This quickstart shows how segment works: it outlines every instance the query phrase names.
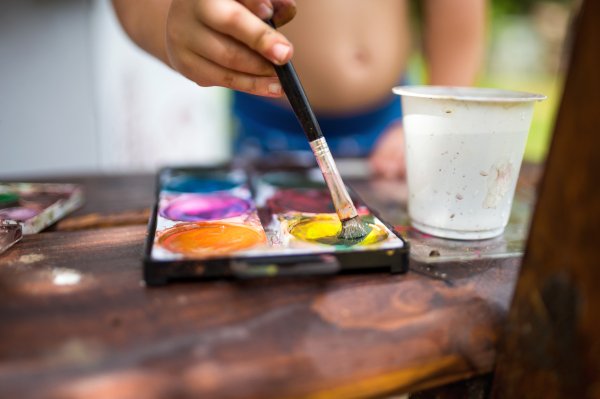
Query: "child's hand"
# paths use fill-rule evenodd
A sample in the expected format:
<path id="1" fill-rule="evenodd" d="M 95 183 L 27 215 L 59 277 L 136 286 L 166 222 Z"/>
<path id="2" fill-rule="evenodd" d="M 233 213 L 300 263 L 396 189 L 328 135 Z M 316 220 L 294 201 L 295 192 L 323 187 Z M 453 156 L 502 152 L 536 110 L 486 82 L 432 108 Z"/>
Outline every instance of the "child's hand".
<path id="1" fill-rule="evenodd" d="M 166 47 L 169 60 L 173 68 L 189 79 L 204 87 L 213 86 L 221 86 L 253 94 L 272 97 L 280 97 L 283 93 L 278 79 L 272 66 L 268 61 L 281 65 L 290 60 L 293 50 L 291 43 L 280 33 L 271 28 L 263 20 L 272 19 L 278 27 L 291 20 L 296 12 L 294 0 L 173 0 L 170 7 L 166 27 Z"/>
<path id="2" fill-rule="evenodd" d="M 396 178 L 404 178 L 406 174 L 405 156 L 404 135 L 403 129 L 401 123 L 396 123 L 386 130 L 379 138 L 369 159 L 371 168 L 374 173 L 389 179 Z"/>

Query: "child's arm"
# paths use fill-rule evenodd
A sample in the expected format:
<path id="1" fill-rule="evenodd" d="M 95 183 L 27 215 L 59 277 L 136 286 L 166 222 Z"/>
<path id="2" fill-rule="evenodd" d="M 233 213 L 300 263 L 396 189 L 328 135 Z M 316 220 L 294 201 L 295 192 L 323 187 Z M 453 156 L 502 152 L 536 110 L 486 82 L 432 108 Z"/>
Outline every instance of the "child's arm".
<path id="1" fill-rule="evenodd" d="M 482 62 L 485 34 L 485 24 L 486 20 L 485 11 L 485 0 L 428 0 L 425 5 L 425 28 L 424 32 L 425 46 L 425 54 L 427 61 L 430 85 L 468 86 L 473 85 Z"/>
<path id="2" fill-rule="evenodd" d="M 166 51 L 166 37 L 165 30 L 167 18 L 171 0 L 155 0 L 146 2 L 142 5 L 143 2 L 136 0 L 113 0 L 112 3 L 120 23 L 127 34 L 139 47 L 168 65 L 171 66 Z"/>
<path id="3" fill-rule="evenodd" d="M 272 17 L 277 26 L 283 25 L 295 16 L 295 0 L 112 0 L 118 18 L 129 37 L 140 47 L 200 86 L 221 86 L 263 96 L 278 97 L 283 94 L 272 65 L 266 60 L 282 65 L 291 58 L 293 51 L 291 43 L 280 33 L 274 30 L 261 20 Z"/>

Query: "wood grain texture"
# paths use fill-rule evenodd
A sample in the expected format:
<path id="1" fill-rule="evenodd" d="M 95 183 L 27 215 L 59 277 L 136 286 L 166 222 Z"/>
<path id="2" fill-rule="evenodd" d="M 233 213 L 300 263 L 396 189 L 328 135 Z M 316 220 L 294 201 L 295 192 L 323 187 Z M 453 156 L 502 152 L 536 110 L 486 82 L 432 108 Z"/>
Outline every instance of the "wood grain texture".
<path id="1" fill-rule="evenodd" d="M 493 374 L 486 374 L 477 376 L 464 381 L 461 381 L 423 391 L 411 393 L 408 399 L 488 399 L 492 384 Z"/>
<path id="2" fill-rule="evenodd" d="M 146 209 L 138 210 L 115 211 L 108 213 L 99 213 L 95 212 L 86 214 L 79 216 L 70 216 L 57 222 L 52 231 L 69 231 L 111 227 L 137 225 L 147 224 L 150 217 L 151 209 L 146 207 Z"/>
<path id="3" fill-rule="evenodd" d="M 138 226 L 70 232 L 58 232 L 29 236 L 0 257 L 0 397 L 38 398 L 172 398 L 359 398 L 395 392 L 423 389 L 492 370 L 500 327 L 505 318 L 519 262 L 518 258 L 437 266 L 447 277 L 427 276 L 424 267 L 414 264 L 414 271 L 402 276 L 379 274 L 316 278 L 171 284 L 163 288 L 151 289 L 141 286 L 140 254 L 146 227 Z M 75 285 L 56 285 L 57 275 L 78 272 L 81 280 Z"/>
<path id="4" fill-rule="evenodd" d="M 554 399 L 565 398 L 600 398 L 600 272 L 598 252 L 600 237 L 600 96 L 600 1 L 584 0 L 576 22 L 576 29 L 568 74 L 545 172 L 522 270 L 512 307 L 495 379 L 492 397 L 499 399 L 510 398 Z"/>
<path id="5" fill-rule="evenodd" d="M 411 262 L 412 271 L 405 275 L 376 274 L 277 280 L 190 282 L 152 289 L 142 285 L 141 254 L 146 225 L 65 232 L 54 231 L 27 237 L 0 257 L 0 397 L 14 398 L 286 398 L 362 398 L 425 389 L 491 371 L 500 328 L 505 319 L 520 259 L 506 259 L 426 265 Z M 97 224 L 96 214 L 113 217 L 128 212 L 140 212 L 152 202 L 153 176 L 122 176 L 116 177 L 47 179 L 52 181 L 81 183 L 86 187 L 87 205 L 71 216 L 79 226 Z M 392 224 L 399 216 L 398 206 L 406 199 L 406 187 L 399 182 L 354 182 L 360 194 Z M 520 180 L 534 183 L 539 168 L 524 166 Z M 63 276 L 80 278 L 76 285 L 59 285 Z"/>

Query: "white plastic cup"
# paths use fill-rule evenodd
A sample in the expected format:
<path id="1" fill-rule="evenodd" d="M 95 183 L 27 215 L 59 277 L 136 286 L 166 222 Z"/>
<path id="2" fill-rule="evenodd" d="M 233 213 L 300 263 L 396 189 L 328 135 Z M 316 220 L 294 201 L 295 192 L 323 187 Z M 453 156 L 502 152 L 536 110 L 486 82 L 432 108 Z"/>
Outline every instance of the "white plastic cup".
<path id="1" fill-rule="evenodd" d="M 408 193 L 408 210 L 413 227 L 427 234 L 445 238 L 471 240 L 491 238 L 502 234 L 508 221 L 533 113 L 535 102 L 543 100 L 546 96 L 523 92 L 478 88 L 431 86 L 403 86 L 394 88 L 393 92 L 401 96 L 406 154 Z"/>

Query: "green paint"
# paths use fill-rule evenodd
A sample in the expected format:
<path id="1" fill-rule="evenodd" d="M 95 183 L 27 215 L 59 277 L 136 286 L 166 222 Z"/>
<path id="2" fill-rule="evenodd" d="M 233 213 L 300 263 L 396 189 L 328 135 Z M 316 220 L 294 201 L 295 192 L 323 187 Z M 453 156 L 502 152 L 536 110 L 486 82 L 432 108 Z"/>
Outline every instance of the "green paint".
<path id="1" fill-rule="evenodd" d="M 292 228 L 291 233 L 295 237 L 304 241 L 334 246 L 340 249 L 348 248 L 357 245 L 368 245 L 377 243 L 386 239 L 388 235 L 384 229 L 379 226 L 363 222 L 367 235 L 363 237 L 355 239 L 348 239 L 338 238 L 341 231 L 341 224 L 337 218 L 325 219 L 311 219 L 298 223 Z"/>
<path id="2" fill-rule="evenodd" d="M 3 206 L 12 205 L 18 202 L 19 198 L 19 195 L 13 192 L 0 192 L 0 206 Z"/>

